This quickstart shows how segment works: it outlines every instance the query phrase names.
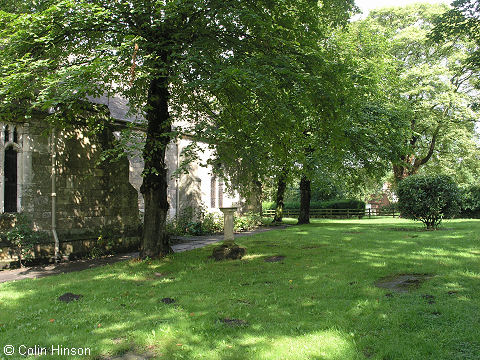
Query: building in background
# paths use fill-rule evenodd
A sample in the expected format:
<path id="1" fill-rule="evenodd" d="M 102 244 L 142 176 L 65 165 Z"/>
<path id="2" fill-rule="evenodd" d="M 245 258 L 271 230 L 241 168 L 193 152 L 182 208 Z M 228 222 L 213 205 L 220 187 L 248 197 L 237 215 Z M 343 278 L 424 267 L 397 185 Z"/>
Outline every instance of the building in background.
<path id="1" fill-rule="evenodd" d="M 39 113 L 38 119 L 23 123 L 0 123 L 1 134 L 0 147 L 0 212 L 16 213 L 21 212 L 30 217 L 36 230 L 51 230 L 53 214 L 59 236 L 63 239 L 76 235 L 94 233 L 101 228 L 109 227 L 124 231 L 137 228 L 143 212 L 143 198 L 140 192 L 142 182 L 143 160 L 140 153 L 131 155 L 126 159 L 111 163 L 101 161 L 102 152 L 112 147 L 121 126 L 137 121 L 136 117 L 128 115 L 127 103 L 124 99 L 104 97 L 90 100 L 95 103 L 106 105 L 115 121 L 115 127 L 98 135 L 90 136 L 80 129 L 53 133 Z M 202 166 L 213 154 L 206 144 L 199 144 L 200 149 L 199 160 L 189 164 L 187 172 L 174 175 L 182 160 L 182 152 L 192 142 L 187 137 L 168 144 L 166 159 L 169 172 L 168 200 L 170 205 L 169 217 L 173 218 L 188 207 L 203 208 L 208 211 L 217 211 L 220 207 L 231 206 L 239 200 L 237 196 L 226 193 L 223 181 L 213 175 L 211 166 Z M 56 199 L 56 207 L 52 210 L 52 192 Z M 52 170 L 54 175 L 54 186 L 52 182 Z M 54 158 L 55 168 L 51 166 Z"/>

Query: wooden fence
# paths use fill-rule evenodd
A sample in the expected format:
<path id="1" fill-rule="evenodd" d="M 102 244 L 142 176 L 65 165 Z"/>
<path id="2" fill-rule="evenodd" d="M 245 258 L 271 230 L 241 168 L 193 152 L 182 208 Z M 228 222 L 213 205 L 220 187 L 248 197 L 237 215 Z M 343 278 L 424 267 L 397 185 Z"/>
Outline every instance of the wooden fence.
<path id="1" fill-rule="evenodd" d="M 393 211 L 382 211 L 375 209 L 363 209 L 365 210 L 357 209 L 310 209 L 310 218 L 350 218 L 354 217 L 361 218 L 366 217 L 370 218 L 375 216 L 379 216 L 398 217 L 400 213 Z M 298 209 L 284 209 L 283 213 L 283 217 L 298 217 L 300 210 Z M 264 216 L 271 217 L 275 216 L 275 210 L 270 209 L 263 211 Z"/>

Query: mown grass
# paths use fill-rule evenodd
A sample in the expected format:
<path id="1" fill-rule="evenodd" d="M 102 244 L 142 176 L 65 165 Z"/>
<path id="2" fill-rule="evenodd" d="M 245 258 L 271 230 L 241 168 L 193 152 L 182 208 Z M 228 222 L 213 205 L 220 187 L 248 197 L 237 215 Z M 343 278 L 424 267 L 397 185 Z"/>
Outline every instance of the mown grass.
<path id="1" fill-rule="evenodd" d="M 130 261 L 91 270 L 34 280 L 24 280 L 0 285 L 0 355 L 5 344 L 50 347 L 56 345 L 91 348 L 92 359 L 118 355 L 126 352 L 149 353 L 163 359 L 480 359 L 480 246 L 480 220 L 456 220 L 445 223 L 443 229 L 431 232 L 423 231 L 420 224 L 397 219 L 315 220 L 313 224 L 239 238 L 238 243 L 248 248 L 248 255 L 241 261 L 216 262 L 207 258 L 213 247 L 177 254 L 163 260 L 143 262 Z M 377 279 L 392 274 L 410 272 L 436 275 L 411 293 L 395 293 L 373 286 Z M 84 295 L 78 302 L 62 303 L 56 298 L 67 292 Z M 233 327 L 220 322 L 224 318 L 245 320 L 246 326 Z M 283 262 L 264 262 L 265 257 L 284 254 Z M 161 298 L 175 298 L 175 304 L 163 304 Z M 432 304 L 423 295 L 434 296 Z M 16 354 L 8 359 L 24 358 Z"/>

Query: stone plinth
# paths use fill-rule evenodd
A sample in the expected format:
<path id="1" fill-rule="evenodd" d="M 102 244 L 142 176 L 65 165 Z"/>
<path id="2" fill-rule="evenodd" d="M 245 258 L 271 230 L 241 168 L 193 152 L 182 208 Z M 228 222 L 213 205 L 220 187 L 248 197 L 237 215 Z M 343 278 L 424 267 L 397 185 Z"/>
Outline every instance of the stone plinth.
<path id="1" fill-rule="evenodd" d="M 234 239 L 234 214 L 237 209 L 237 207 L 229 207 L 227 208 L 220 208 L 220 209 L 224 214 L 224 240 L 227 241 L 233 241 Z"/>

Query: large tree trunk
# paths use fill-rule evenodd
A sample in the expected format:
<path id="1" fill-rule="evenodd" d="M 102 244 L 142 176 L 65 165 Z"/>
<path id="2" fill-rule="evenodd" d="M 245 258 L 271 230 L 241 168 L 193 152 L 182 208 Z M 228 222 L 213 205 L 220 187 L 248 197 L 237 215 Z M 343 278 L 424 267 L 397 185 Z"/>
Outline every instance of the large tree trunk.
<path id="1" fill-rule="evenodd" d="M 298 224 L 308 224 L 310 217 L 310 211 L 311 189 L 311 182 L 304 174 L 301 179 L 300 186 L 300 211 L 298 220 Z"/>
<path id="2" fill-rule="evenodd" d="M 259 214 L 261 216 L 263 215 L 262 202 L 263 195 L 262 184 L 259 180 L 255 180 L 254 183 L 254 190 L 256 205 L 256 209 L 254 209 L 254 212 Z"/>
<path id="3" fill-rule="evenodd" d="M 406 156 L 402 157 L 402 164 L 394 164 L 393 167 L 394 181 L 397 186 L 401 181 L 409 176 L 417 174 L 418 171 L 421 164 L 416 160 L 414 155 L 409 155 L 411 156 Z"/>
<path id="4" fill-rule="evenodd" d="M 168 180 L 165 159 L 166 149 L 170 140 L 171 124 L 168 109 L 168 81 L 166 76 L 159 76 L 151 81 L 148 94 L 146 118 L 148 122 L 146 142 L 143 155 L 145 162 L 143 183 L 141 189 L 145 203 L 145 212 L 140 257 L 145 258 L 156 258 L 164 256 L 172 251 L 166 229 L 166 221 L 169 205 L 167 199 L 167 190 Z"/>
<path id="5" fill-rule="evenodd" d="M 397 184 L 405 178 L 409 176 L 407 166 L 402 164 L 394 164 L 393 167 L 394 180 L 395 184 Z"/>
<path id="6" fill-rule="evenodd" d="M 286 183 L 287 178 L 287 174 L 285 170 L 282 170 L 280 174 L 279 174 L 277 187 L 276 200 L 276 206 L 275 215 L 273 221 L 273 223 L 280 222 L 282 222 L 283 218 L 284 202 L 284 197 L 286 189 L 287 181 Z"/>

